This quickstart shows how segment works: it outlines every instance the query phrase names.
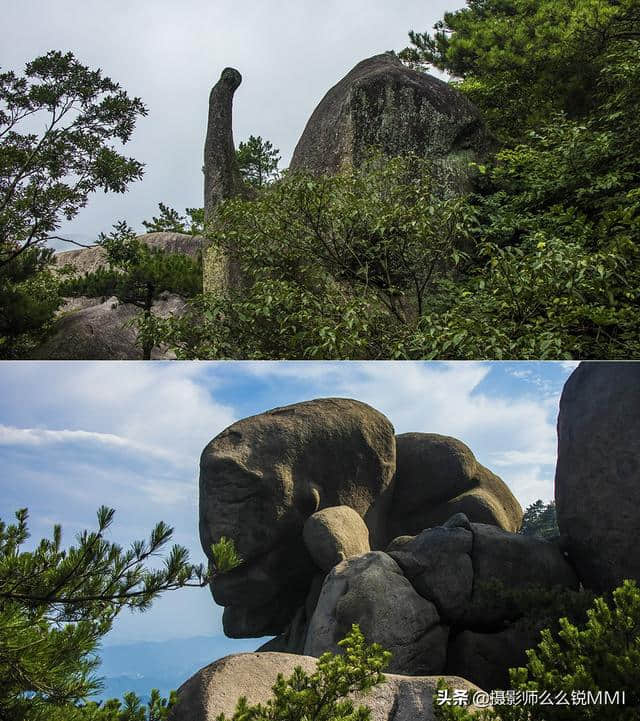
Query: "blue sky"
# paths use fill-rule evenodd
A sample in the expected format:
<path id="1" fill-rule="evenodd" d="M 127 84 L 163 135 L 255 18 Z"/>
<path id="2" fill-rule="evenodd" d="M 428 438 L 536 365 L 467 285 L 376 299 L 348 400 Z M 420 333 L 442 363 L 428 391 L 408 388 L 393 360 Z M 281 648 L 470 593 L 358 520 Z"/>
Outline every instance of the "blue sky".
<path id="1" fill-rule="evenodd" d="M 0 365 L 0 517 L 7 521 L 17 508 L 29 507 L 33 540 L 49 535 L 54 522 L 63 523 L 63 542 L 72 543 L 77 531 L 95 526 L 95 511 L 103 504 L 117 509 L 110 538 L 125 545 L 146 535 L 161 518 L 175 528 L 174 540 L 190 549 L 193 561 L 204 561 L 197 534 L 197 482 L 199 454 L 208 441 L 235 420 L 281 405 L 323 396 L 352 397 L 370 404 L 387 415 L 398 433 L 410 431 L 433 432 L 455 436 L 469 445 L 479 460 L 503 478 L 524 507 L 538 498 L 552 500 L 556 445 L 555 425 L 560 392 L 575 363 L 526 363 L 276 362 L 110 363 L 6 362 Z M 221 634 L 221 612 L 206 590 L 186 589 L 164 596 L 146 614 L 122 614 L 106 642 L 110 643 Z M 242 643 L 225 645 L 225 649 L 247 650 L 252 644 Z"/>

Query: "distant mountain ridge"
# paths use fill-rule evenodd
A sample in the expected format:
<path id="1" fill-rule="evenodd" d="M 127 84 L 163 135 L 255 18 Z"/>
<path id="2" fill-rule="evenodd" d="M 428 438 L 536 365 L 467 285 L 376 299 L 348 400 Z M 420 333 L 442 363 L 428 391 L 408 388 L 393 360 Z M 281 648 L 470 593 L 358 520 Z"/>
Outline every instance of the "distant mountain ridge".
<path id="1" fill-rule="evenodd" d="M 124 693 L 132 691 L 146 701 L 152 688 L 157 688 L 163 696 L 168 696 L 169 692 L 177 688 L 202 667 L 226 655 L 250 651 L 254 651 L 261 643 L 260 639 L 231 640 L 221 635 L 159 641 L 145 641 L 105 646 L 99 652 L 101 664 L 96 673 L 103 680 L 103 690 L 94 696 L 94 700 L 105 700 L 111 698 L 121 698 Z"/>

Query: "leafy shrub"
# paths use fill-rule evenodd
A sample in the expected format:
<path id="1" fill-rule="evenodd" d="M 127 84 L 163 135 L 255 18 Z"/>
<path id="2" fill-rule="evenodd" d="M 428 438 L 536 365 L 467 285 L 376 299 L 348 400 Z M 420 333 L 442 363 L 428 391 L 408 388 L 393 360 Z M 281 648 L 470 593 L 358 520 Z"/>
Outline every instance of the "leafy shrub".
<path id="1" fill-rule="evenodd" d="M 538 648 L 527 651 L 528 661 L 526 668 L 512 669 L 510 673 L 513 689 L 530 692 L 566 693 L 567 699 L 580 698 L 584 692 L 591 692 L 596 698 L 599 691 L 624 692 L 624 703 L 617 705 L 606 705 L 602 703 L 563 705 L 503 705 L 485 714 L 485 718 L 500 721 L 574 721 L 604 719 L 608 721 L 630 721 L 637 718 L 637 709 L 640 704 L 640 590 L 634 580 L 625 580 L 621 586 L 614 590 L 610 599 L 596 598 L 587 614 L 586 622 L 578 626 L 565 617 L 559 619 L 559 632 L 544 629 Z M 447 705 L 435 705 L 439 718 L 445 721 L 471 721 L 473 717 L 467 710 Z"/>
<path id="2" fill-rule="evenodd" d="M 343 654 L 324 653 L 318 660 L 315 673 L 309 674 L 298 666 L 287 680 L 280 673 L 273 688 L 273 697 L 264 704 L 249 705 L 244 697 L 239 700 L 234 713 L 230 719 L 223 714 L 217 716 L 216 721 L 333 721 L 369 721 L 371 711 L 364 706 L 354 707 L 353 702 L 345 697 L 354 691 L 365 692 L 384 681 L 383 671 L 388 665 L 391 655 L 377 644 L 366 645 L 363 634 L 355 623 L 351 630 L 339 644 L 344 650 Z"/>

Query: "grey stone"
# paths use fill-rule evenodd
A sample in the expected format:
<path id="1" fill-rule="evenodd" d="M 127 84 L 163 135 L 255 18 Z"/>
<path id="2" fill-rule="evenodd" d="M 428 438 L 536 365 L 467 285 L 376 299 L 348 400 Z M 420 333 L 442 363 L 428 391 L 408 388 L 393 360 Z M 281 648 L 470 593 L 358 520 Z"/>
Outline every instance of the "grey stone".
<path id="1" fill-rule="evenodd" d="M 389 157 L 411 152 L 433 159 L 440 170 L 438 174 L 443 185 L 457 189 L 466 186 L 469 164 L 486 150 L 488 143 L 485 127 L 478 110 L 460 93 L 446 83 L 432 76 L 408 68 L 393 54 L 387 53 L 369 58 L 359 63 L 326 94 L 313 113 L 295 149 L 290 166 L 290 170 L 303 170 L 318 174 L 334 174 L 349 165 L 359 166 L 368 147 L 377 146 Z"/>
<path id="2" fill-rule="evenodd" d="M 583 362 L 571 375 L 563 388 L 558 419 L 558 455 L 555 480 L 555 494 L 558 524 L 564 546 L 584 585 L 599 592 L 607 591 L 628 578 L 640 581 L 640 549 L 637 542 L 640 532 L 640 363 L 614 362 Z"/>
<path id="3" fill-rule="evenodd" d="M 479 463 L 468 446 L 455 438 L 431 433 L 405 433 L 396 437 L 397 459 L 396 479 L 390 524 L 391 534 L 395 536 L 420 533 L 423 529 L 440 525 L 456 514 L 462 513 L 471 521 L 496 525 L 508 531 L 515 531 L 521 526 L 522 510 L 517 500 L 501 479 Z"/>
<path id="4" fill-rule="evenodd" d="M 363 518 L 374 544 L 383 542 L 386 537 L 386 524 L 395 464 L 395 445 L 392 425 L 384 416 L 366 404 L 347 399 L 319 399 L 281 408 L 238 421 L 213 439 L 202 452 L 200 478 L 200 539 L 206 554 L 211 557 L 211 545 L 224 536 L 231 538 L 244 562 L 228 573 L 216 576 L 211 585 L 215 600 L 226 607 L 224 614 L 225 631 L 231 635 L 276 635 L 284 632 L 300 606 L 304 604 L 313 576 L 318 571 L 302 541 L 303 526 L 309 516 L 326 507 L 347 505 Z M 263 606 L 272 616 L 256 613 Z"/>
<path id="5" fill-rule="evenodd" d="M 105 252 L 101 246 L 95 246 L 74 250 L 59 252 L 54 255 L 54 262 L 57 269 L 68 268 L 70 277 L 77 277 L 108 266 Z M 152 248 L 160 249 L 170 253 L 179 253 L 195 258 L 202 252 L 204 239 L 198 236 L 172 232 L 157 232 L 139 235 L 137 239 Z"/>
<path id="6" fill-rule="evenodd" d="M 204 198 L 205 218 L 209 220 L 221 201 L 244 193 L 244 187 L 236 158 L 232 127 L 232 116 L 233 96 L 243 80 L 241 75 L 235 68 L 225 68 L 216 84 L 211 91 L 209 99 L 208 123 L 204 153 Z"/>
<path id="7" fill-rule="evenodd" d="M 311 515 L 305 523 L 303 530 L 303 538 L 311 556 L 321 570 L 326 572 L 345 559 L 364 554 L 370 551 L 369 536 L 369 531 L 361 516 L 348 506 L 338 506 L 324 509 Z"/>
<path id="8" fill-rule="evenodd" d="M 337 652 L 339 640 L 344 637 L 354 623 L 358 623 L 368 642 L 377 642 L 392 653 L 391 671 L 416 675 L 440 673 L 444 670 L 448 627 L 441 625 L 436 607 L 417 593 L 394 560 L 382 551 L 376 551 L 345 561 L 333 568 L 325 581 L 314 613 L 308 627 L 304 654 L 318 656 L 327 651 Z"/>
<path id="9" fill-rule="evenodd" d="M 389 555 L 397 562 L 420 595 L 434 603 L 444 621 L 457 621 L 463 616 L 471 598 L 474 577 L 471 556 L 473 544 L 473 533 L 465 528 L 455 526 L 428 528 L 396 551 L 390 551 Z"/>
<path id="10" fill-rule="evenodd" d="M 221 712 L 231 718 L 239 696 L 245 696 L 249 704 L 265 703 L 273 696 L 272 689 L 279 673 L 288 678 L 298 666 L 311 675 L 316 669 L 317 658 L 283 653 L 262 652 L 232 655 L 225 657 L 200 670 L 178 689 L 178 702 L 169 715 L 169 721 L 213 721 Z M 435 721 L 433 698 L 436 693 L 438 677 L 413 677 L 385 674 L 386 681 L 365 694 L 358 693 L 350 695 L 356 705 L 367 705 L 371 710 L 371 721 Z M 466 690 L 472 695 L 478 688 L 462 678 L 453 676 L 444 678 L 451 688 Z"/>
<path id="11" fill-rule="evenodd" d="M 487 691 L 498 689 L 507 689 L 511 687 L 508 670 L 526 665 L 527 659 L 526 650 L 535 647 L 539 641 L 538 635 L 517 623 L 506 629 L 493 633 L 479 633 L 465 629 L 450 640 L 447 658 L 447 674 L 453 668 L 455 674 L 461 675 Z"/>
<path id="12" fill-rule="evenodd" d="M 32 359 L 52 360 L 142 360 L 142 349 L 137 344 L 137 332 L 131 324 L 134 318 L 140 313 L 140 309 L 131 304 L 122 304 L 115 297 L 106 299 L 73 299 L 70 304 L 61 308 L 53 334 L 32 353 Z M 179 295 L 163 294 L 153 305 L 152 312 L 160 317 L 183 314 L 187 304 Z M 151 359 L 174 359 L 175 355 L 166 348 L 153 347 Z"/>
<path id="13" fill-rule="evenodd" d="M 502 623 L 518 615 L 518 609 L 514 609 L 512 600 L 508 596 L 501 598 L 501 590 L 509 591 L 539 588 L 548 589 L 555 587 L 577 589 L 579 585 L 575 572 L 565 558 L 557 543 L 537 537 L 509 533 L 491 525 L 473 523 L 472 527 L 473 533 L 472 561 L 473 567 L 473 592 L 462 621 L 469 627 L 485 627 Z"/>

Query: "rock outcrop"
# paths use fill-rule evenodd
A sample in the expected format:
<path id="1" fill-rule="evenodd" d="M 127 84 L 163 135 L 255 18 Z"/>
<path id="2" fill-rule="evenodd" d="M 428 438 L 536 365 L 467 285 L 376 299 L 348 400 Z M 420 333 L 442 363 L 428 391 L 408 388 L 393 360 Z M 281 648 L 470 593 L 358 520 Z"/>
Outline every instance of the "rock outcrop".
<path id="1" fill-rule="evenodd" d="M 200 479 L 200 537 L 205 554 L 211 555 L 211 545 L 222 536 L 232 537 L 244 564 L 214 580 L 212 590 L 215 600 L 225 607 L 223 619 L 225 631 L 230 636 L 260 636 L 281 634 L 304 601 L 312 578 L 319 570 L 310 557 L 302 540 L 303 525 L 309 516 L 324 508 L 347 505 L 365 520 L 373 545 L 384 541 L 395 463 L 395 444 L 393 426 L 382 414 L 363 403 L 346 399 L 320 399 L 276 409 L 235 423 L 211 441 L 202 453 Z"/>
<path id="2" fill-rule="evenodd" d="M 116 297 L 106 299 L 88 298 L 75 298 L 61 308 L 54 333 L 32 353 L 31 359 L 42 360 L 142 360 L 142 349 L 137 340 L 137 331 L 132 324 L 133 319 L 140 313 L 140 309 L 132 304 L 120 303 Z M 183 313 L 186 306 L 184 299 L 179 296 L 166 293 L 154 302 L 152 313 L 163 318 Z M 175 355 L 166 348 L 153 347 L 151 354 L 152 360 L 168 360 L 175 359 Z"/>
<path id="3" fill-rule="evenodd" d="M 463 95 L 446 83 L 432 76 L 407 68 L 392 52 L 369 58 L 359 63 L 326 94 L 311 116 L 293 154 L 290 169 L 307 171 L 317 174 L 333 174 L 350 165 L 359 166 L 369 146 L 376 146 L 388 157 L 411 152 L 433 160 L 441 184 L 457 191 L 466 185 L 469 171 L 467 166 L 487 149 L 488 143 L 487 133 L 479 112 Z"/>
<path id="4" fill-rule="evenodd" d="M 339 563 L 349 558 L 370 552 L 369 531 L 361 516 L 348 506 L 338 506 L 321 510 L 311 515 L 305 523 L 303 530 L 303 538 L 311 556 L 320 569 L 324 572 L 328 572 Z"/>
<path id="5" fill-rule="evenodd" d="M 435 605 L 418 594 L 395 561 L 385 553 L 378 551 L 345 561 L 334 568 L 325 580 L 315 611 L 309 623 L 304 653 L 313 656 L 319 656 L 326 651 L 339 652 L 338 641 L 347 634 L 353 623 L 357 623 L 369 642 L 377 642 L 392 653 L 390 671 L 420 675 L 428 675 L 444 672 L 448 627 L 442 625 Z"/>
<path id="6" fill-rule="evenodd" d="M 233 714 L 239 696 L 245 696 L 249 704 L 264 703 L 272 696 L 272 688 L 279 673 L 289 678 L 296 666 L 300 666 L 306 673 L 313 673 L 318 659 L 307 656 L 268 652 L 249 654 L 239 654 L 225 657 L 200 670 L 178 689 L 178 702 L 169 714 L 169 721 L 214 721 L 221 712 L 230 718 Z M 356 705 L 362 704 L 371 708 L 371 721 L 435 721 L 433 698 L 436 692 L 438 677 L 415 676 L 411 677 L 386 674 L 386 681 L 365 694 L 355 694 L 351 697 Z M 444 678 L 451 688 L 466 690 L 472 696 L 477 687 L 462 678 L 453 676 Z"/>
<path id="7" fill-rule="evenodd" d="M 242 82 L 242 75 L 235 68 L 225 68 L 216 84 L 211 91 L 209 101 L 208 124 L 204 150 L 204 200 L 205 222 L 211 221 L 219 204 L 226 199 L 238 196 L 248 197 L 248 187 L 243 181 L 237 161 L 232 129 L 233 99 L 235 92 Z M 242 287 L 243 281 L 241 270 L 232 254 L 214 246 L 210 246 L 205 253 L 203 260 L 203 288 L 205 292 Z"/>
<path id="8" fill-rule="evenodd" d="M 338 643 L 357 622 L 369 642 L 379 643 L 394 654 L 390 671 L 413 675 L 463 672 L 475 684 L 507 683 L 507 659 L 521 661 L 532 640 L 524 595 L 557 588 L 578 589 L 579 581 L 557 542 L 511 532 L 520 526 L 523 511 L 505 484 L 477 461 L 469 448 L 458 440 L 434 434 L 394 434 L 392 424 L 374 408 L 350 399 L 320 399 L 273 410 L 235 423 L 211 441 L 202 454 L 200 484 L 200 535 L 206 554 L 221 536 L 232 538 L 244 563 L 213 578 L 211 588 L 215 601 L 224 606 L 223 623 L 226 634 L 233 637 L 276 635 L 260 651 L 293 652 L 313 656 L 338 649 Z"/>
<path id="9" fill-rule="evenodd" d="M 583 362 L 571 375 L 563 389 L 558 420 L 558 457 L 555 481 L 555 493 L 558 525 L 561 532 L 561 540 L 581 580 L 588 587 L 601 593 L 618 585 L 626 578 L 640 580 L 640 551 L 638 544 L 640 527 L 640 364 L 619 362 Z"/>
<path id="10" fill-rule="evenodd" d="M 243 184 L 236 158 L 232 127 L 232 111 L 234 94 L 242 82 L 242 75 L 235 68 L 225 68 L 222 72 L 219 80 L 211 90 L 209 101 L 208 124 L 204 152 L 204 200 L 205 218 L 210 219 L 218 204 L 223 200 L 244 193 Z"/>
<path id="11" fill-rule="evenodd" d="M 54 260 L 57 269 L 69 268 L 71 277 L 79 276 L 107 267 L 106 253 L 101 246 L 95 246 L 74 250 L 55 253 Z M 199 236 L 194 236 L 187 234 L 171 232 L 155 232 L 139 235 L 137 239 L 152 248 L 160 249 L 170 253 L 179 253 L 195 258 L 202 252 L 204 239 Z"/>
<path id="12" fill-rule="evenodd" d="M 461 512 L 475 522 L 493 524 L 512 533 L 518 530 L 522 521 L 522 510 L 517 500 L 501 479 L 479 463 L 470 449 L 462 442 L 454 438 L 431 433 L 405 433 L 396 437 L 397 457 L 396 481 L 390 523 L 393 535 L 415 534 L 426 528 L 439 525 L 456 513 Z"/>
<path id="13" fill-rule="evenodd" d="M 131 323 L 141 310 L 132 304 L 122 303 L 115 298 L 94 297 L 68 298 L 58 311 L 56 323 L 51 336 L 32 352 L 31 358 L 46 360 L 142 360 L 142 350 L 137 341 L 137 332 Z M 66 277 L 79 277 L 109 266 L 103 247 L 97 246 L 56 253 L 54 257 L 55 268 L 60 271 L 64 270 Z M 157 232 L 139 235 L 137 240 L 153 248 L 197 258 L 202 251 L 204 239 L 197 236 L 172 232 Z M 186 309 L 186 302 L 181 296 L 165 292 L 154 302 L 152 312 L 162 318 L 183 314 Z M 164 347 L 155 347 L 150 354 L 152 359 L 175 359 L 175 354 Z"/>

